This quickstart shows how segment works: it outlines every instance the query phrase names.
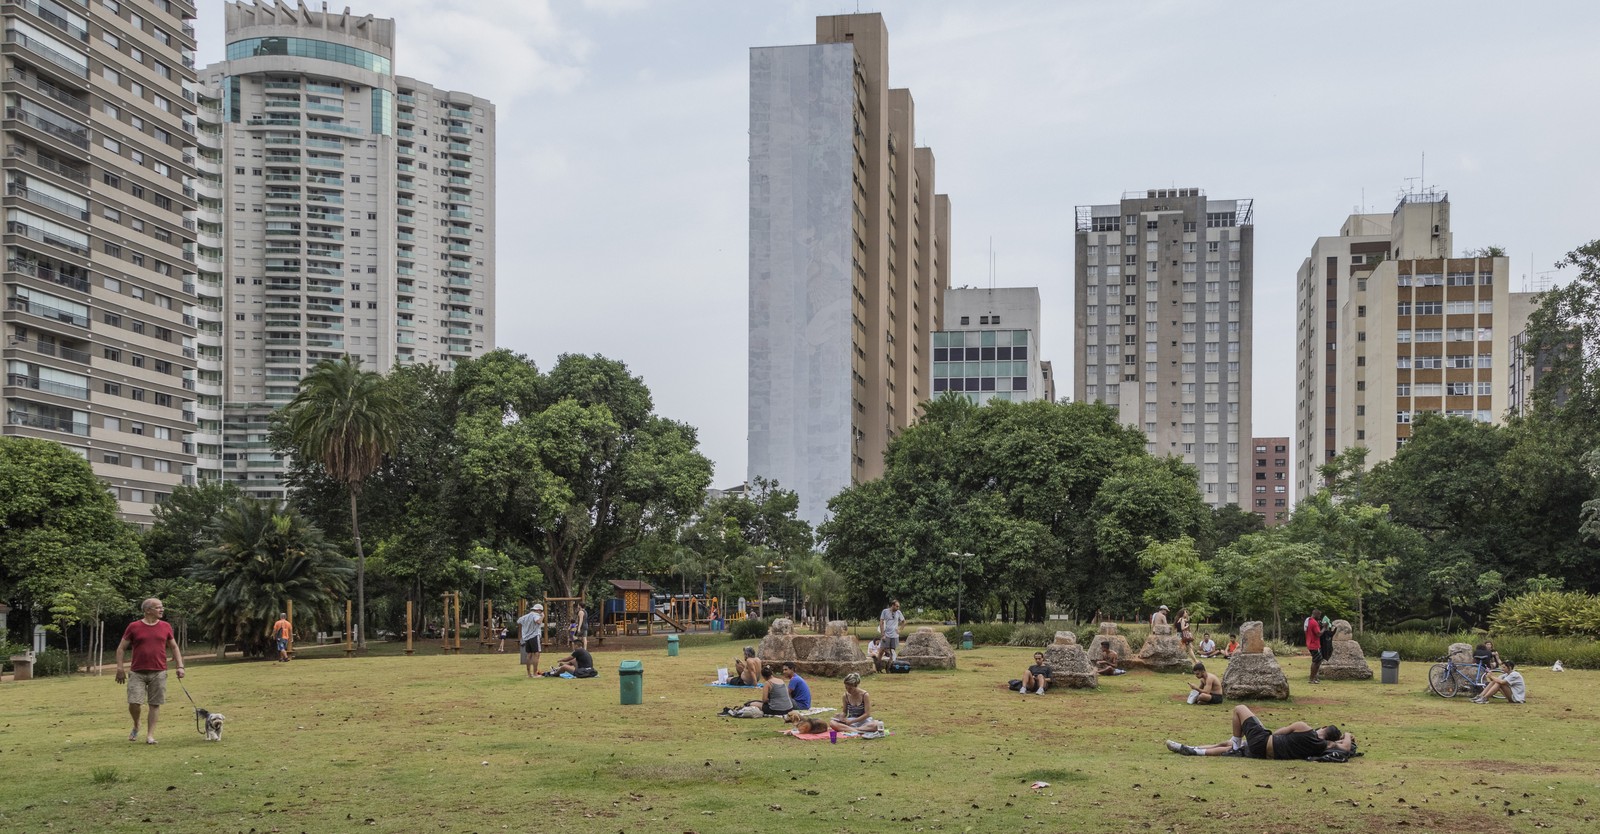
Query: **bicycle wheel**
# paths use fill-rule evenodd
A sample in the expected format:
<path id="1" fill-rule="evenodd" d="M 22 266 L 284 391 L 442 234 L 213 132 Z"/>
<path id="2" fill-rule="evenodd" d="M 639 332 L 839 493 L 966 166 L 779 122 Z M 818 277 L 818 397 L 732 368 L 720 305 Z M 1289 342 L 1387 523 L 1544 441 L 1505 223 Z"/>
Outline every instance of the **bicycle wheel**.
<path id="1" fill-rule="evenodd" d="M 1459 677 L 1451 666 L 1445 663 L 1439 663 L 1430 668 L 1428 678 L 1430 689 L 1436 694 L 1445 698 L 1452 698 L 1457 694 L 1459 681 Z"/>

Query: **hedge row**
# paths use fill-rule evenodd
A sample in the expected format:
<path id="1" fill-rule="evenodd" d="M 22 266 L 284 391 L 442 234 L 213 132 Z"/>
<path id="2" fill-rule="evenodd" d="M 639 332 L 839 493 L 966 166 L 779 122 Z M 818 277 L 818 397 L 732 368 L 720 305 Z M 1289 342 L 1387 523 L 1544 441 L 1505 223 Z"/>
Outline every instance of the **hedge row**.
<path id="1" fill-rule="evenodd" d="M 1549 667 L 1558 659 L 1568 668 L 1600 669 L 1600 642 L 1586 638 L 1560 638 L 1505 634 L 1493 634 L 1486 637 L 1493 641 L 1502 658 L 1524 665 Z M 1450 644 L 1458 642 L 1475 645 L 1487 639 L 1483 633 L 1465 631 L 1452 634 L 1438 634 L 1383 632 L 1365 632 L 1356 636 L 1370 662 L 1376 662 L 1381 651 L 1397 651 L 1403 661 L 1432 662 L 1445 654 Z"/>

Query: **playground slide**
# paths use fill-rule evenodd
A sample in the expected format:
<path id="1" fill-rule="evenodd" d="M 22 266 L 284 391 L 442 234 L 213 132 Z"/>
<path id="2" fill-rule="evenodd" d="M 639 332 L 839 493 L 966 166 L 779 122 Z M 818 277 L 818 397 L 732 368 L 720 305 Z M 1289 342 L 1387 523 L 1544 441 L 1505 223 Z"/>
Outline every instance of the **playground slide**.
<path id="1" fill-rule="evenodd" d="M 688 630 L 681 622 L 659 612 L 655 612 L 655 617 L 676 631 L 686 633 Z"/>

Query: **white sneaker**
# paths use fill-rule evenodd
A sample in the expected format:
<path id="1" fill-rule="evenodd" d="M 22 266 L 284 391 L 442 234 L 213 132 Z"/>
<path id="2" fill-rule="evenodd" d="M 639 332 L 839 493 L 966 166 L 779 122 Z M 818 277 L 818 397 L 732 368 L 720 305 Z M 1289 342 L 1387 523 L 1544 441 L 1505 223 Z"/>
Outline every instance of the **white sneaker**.
<path id="1" fill-rule="evenodd" d="M 1024 695 L 1029 694 L 1027 689 L 1025 688 L 1019 688 L 1019 691 L 1018 689 L 1019 694 Z"/>
<path id="2" fill-rule="evenodd" d="M 1040 686 L 1037 690 L 1035 694 L 1040 695 L 1045 695 L 1045 686 Z"/>

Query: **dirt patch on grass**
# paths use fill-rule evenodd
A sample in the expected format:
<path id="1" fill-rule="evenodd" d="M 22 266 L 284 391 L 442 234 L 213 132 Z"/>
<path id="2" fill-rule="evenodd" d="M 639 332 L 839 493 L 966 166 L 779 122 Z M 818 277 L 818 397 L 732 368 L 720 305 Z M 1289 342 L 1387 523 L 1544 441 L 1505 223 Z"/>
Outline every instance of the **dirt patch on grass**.
<path id="1" fill-rule="evenodd" d="M 1458 763 L 1461 768 L 1501 774 L 1514 773 L 1539 773 L 1544 774 L 1561 772 L 1561 768 L 1552 765 L 1530 764 L 1489 760 L 1469 760 Z"/>
<path id="2" fill-rule="evenodd" d="M 1311 705 L 1315 706 L 1324 705 L 1334 705 L 1346 703 L 1343 700 L 1330 698 L 1316 697 L 1299 697 L 1297 696 L 1293 698 L 1293 702 L 1298 705 Z"/>

